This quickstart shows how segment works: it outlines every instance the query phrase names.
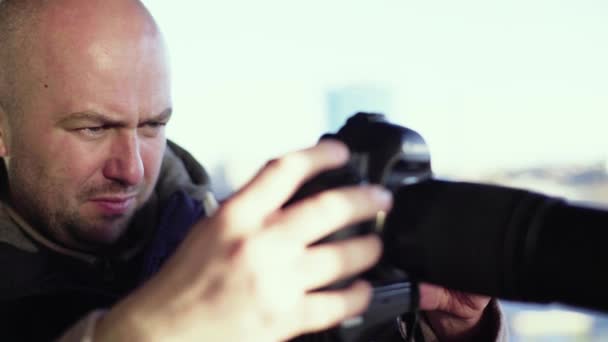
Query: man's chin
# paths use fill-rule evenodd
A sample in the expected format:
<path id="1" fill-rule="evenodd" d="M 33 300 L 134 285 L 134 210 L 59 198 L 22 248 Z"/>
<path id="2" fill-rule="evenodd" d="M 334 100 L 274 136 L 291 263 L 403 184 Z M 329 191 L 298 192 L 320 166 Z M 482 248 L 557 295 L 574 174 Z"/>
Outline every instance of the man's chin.
<path id="1" fill-rule="evenodd" d="M 125 234 L 132 215 L 122 216 L 106 217 L 95 220 L 95 222 L 82 225 L 78 227 L 72 227 L 72 235 L 83 248 L 85 246 L 89 249 L 97 249 L 110 247 L 118 242 Z"/>

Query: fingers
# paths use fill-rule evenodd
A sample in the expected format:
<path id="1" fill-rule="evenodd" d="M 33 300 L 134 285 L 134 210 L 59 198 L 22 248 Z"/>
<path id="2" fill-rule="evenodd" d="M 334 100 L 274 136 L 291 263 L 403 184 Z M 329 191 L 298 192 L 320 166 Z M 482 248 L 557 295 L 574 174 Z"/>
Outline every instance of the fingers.
<path id="1" fill-rule="evenodd" d="M 335 282 L 339 280 L 358 274 L 368 269 L 375 264 L 379 260 L 381 253 L 381 243 L 379 238 L 374 235 L 365 236 L 328 244 L 323 244 L 316 246 L 310 248 L 306 255 L 302 259 L 303 264 L 301 266 L 298 273 L 302 278 L 302 282 L 306 290 L 310 290 L 317 289 Z"/>
<path id="2" fill-rule="evenodd" d="M 490 297 L 466 293 L 461 291 L 452 290 L 426 283 L 419 284 L 420 298 L 420 309 L 425 311 L 426 319 L 433 328 L 440 340 L 450 340 L 454 339 L 461 340 L 475 340 L 479 339 L 479 324 L 490 301 Z"/>
<path id="3" fill-rule="evenodd" d="M 474 318 L 478 318 L 490 301 L 490 297 L 481 295 L 473 294 L 455 290 L 447 289 L 443 287 L 426 283 L 419 284 L 420 300 L 420 309 L 430 311 L 439 311 L 448 313 L 456 317 L 467 319 Z"/>
<path id="4" fill-rule="evenodd" d="M 366 185 L 368 186 L 355 186 L 329 190 L 302 200 L 286 208 L 280 216 L 278 216 L 274 224 L 292 239 L 296 239 L 307 244 L 312 243 L 340 229 L 374 217 L 380 211 L 388 211 L 392 203 L 391 195 L 388 191 L 376 186 Z"/>
<path id="5" fill-rule="evenodd" d="M 367 307 L 371 299 L 372 289 L 368 282 L 362 281 L 358 281 L 346 289 L 337 291 L 327 291 L 310 293 L 304 299 L 295 317 L 300 328 L 296 333 L 313 332 L 327 329 L 338 324 L 344 320 L 362 313 Z"/>
<path id="6" fill-rule="evenodd" d="M 343 165 L 348 158 L 348 149 L 340 142 L 328 139 L 321 142 L 316 146 L 288 154 L 282 158 L 271 161 L 247 184 L 227 202 L 223 209 L 234 213 L 233 217 L 239 217 L 239 223 L 231 226 L 251 227 L 282 206 L 306 180 L 323 171 Z"/>
<path id="7" fill-rule="evenodd" d="M 436 285 L 425 283 L 420 283 L 419 286 L 420 301 L 419 305 L 421 310 L 429 311 L 438 310 L 442 311 L 447 309 L 449 306 L 449 295 L 448 291 L 444 288 Z"/>

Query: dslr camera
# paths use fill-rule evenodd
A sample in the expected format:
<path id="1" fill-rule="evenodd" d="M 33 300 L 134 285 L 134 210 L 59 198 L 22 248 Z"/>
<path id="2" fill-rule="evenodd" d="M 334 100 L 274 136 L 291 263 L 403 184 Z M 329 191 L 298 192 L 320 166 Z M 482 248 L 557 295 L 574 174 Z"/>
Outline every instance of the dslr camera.
<path id="1" fill-rule="evenodd" d="M 336 134 L 325 134 L 320 139 L 336 139 L 346 144 L 350 151 L 350 158 L 345 166 L 322 173 L 304 184 L 287 204 L 327 189 L 358 184 L 379 184 L 390 190 L 394 194 L 403 188 L 429 179 L 432 175 L 430 156 L 427 145 L 422 136 L 413 130 L 390 123 L 383 114 L 360 112 L 349 118 L 344 126 Z M 415 311 L 418 301 L 417 283 L 407 273 L 391 264 L 390 260 L 383 258 L 378 264 L 361 276 L 372 283 L 374 289 L 373 298 L 368 310 L 360 316 L 349 320 L 329 332 L 332 341 L 355 342 L 372 340 L 385 329 L 387 324 L 404 324 L 399 319 L 404 314 Z M 369 234 L 378 234 L 382 237 L 385 224 L 388 213 L 380 212 L 375 219 L 345 228 L 320 240 L 316 244 L 346 239 L 355 236 Z M 355 279 L 347 279 L 320 290 L 347 287 Z"/>
<path id="2" fill-rule="evenodd" d="M 336 139 L 345 143 L 351 151 L 351 158 L 344 167 L 323 173 L 303 185 L 294 196 L 295 200 L 329 188 L 368 183 L 379 184 L 389 189 L 394 194 L 393 209 L 388 213 L 379 213 L 375 219 L 343 229 L 315 243 L 324 243 L 370 233 L 379 234 L 384 244 L 384 255 L 378 264 L 361 276 L 374 285 L 374 295 L 368 310 L 361 316 L 343 323 L 329 332 L 331 341 L 354 342 L 378 341 L 391 322 L 401 327 L 404 320 L 409 320 L 408 328 L 414 329 L 418 303 L 417 280 L 433 283 L 452 289 L 516 301 L 543 303 L 554 302 L 608 312 L 608 296 L 604 293 L 608 285 L 608 249 L 604 247 L 608 236 L 608 210 L 525 190 L 496 185 L 441 180 L 433 176 L 427 144 L 418 133 L 410 129 L 389 123 L 381 114 L 359 113 L 350 118 L 337 133 L 324 135 L 321 139 Z M 352 278 L 329 286 L 333 288 L 347 286 Z"/>

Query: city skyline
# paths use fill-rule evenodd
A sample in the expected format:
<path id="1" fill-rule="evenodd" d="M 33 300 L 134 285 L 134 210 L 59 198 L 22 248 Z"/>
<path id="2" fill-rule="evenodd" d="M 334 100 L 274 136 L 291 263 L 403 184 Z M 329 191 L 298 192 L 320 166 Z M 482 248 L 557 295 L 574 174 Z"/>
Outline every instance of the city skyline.
<path id="1" fill-rule="evenodd" d="M 146 0 L 167 37 L 173 63 L 175 110 L 176 114 L 168 130 L 169 136 L 188 147 L 199 160 L 211 165 L 227 157 L 264 159 L 314 142 L 322 130 L 325 113 L 325 95 L 328 90 L 360 83 L 378 83 L 390 88 L 394 99 L 392 116 L 402 124 L 418 130 L 428 140 L 436 169 L 470 171 L 522 166 L 538 162 L 567 161 L 586 161 L 603 157 L 608 147 L 604 132 L 608 107 L 608 47 L 603 43 L 608 33 L 608 4 L 598 1 L 532 1 L 488 2 L 479 0 L 422 2 L 387 0 L 376 2 L 338 0 L 334 1 L 283 2 L 279 0 L 207 2 L 184 0 L 179 5 L 161 0 Z"/>

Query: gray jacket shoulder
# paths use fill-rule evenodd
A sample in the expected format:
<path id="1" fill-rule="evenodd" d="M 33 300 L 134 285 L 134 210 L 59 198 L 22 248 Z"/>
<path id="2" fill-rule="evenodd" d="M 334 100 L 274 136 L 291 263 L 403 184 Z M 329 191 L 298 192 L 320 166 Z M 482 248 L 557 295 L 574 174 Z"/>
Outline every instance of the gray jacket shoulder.
<path id="1" fill-rule="evenodd" d="M 38 248 L 29 236 L 23 232 L 10 216 L 7 211 L 4 204 L 0 204 L 0 242 L 17 248 L 21 250 L 34 253 L 38 251 Z"/>

